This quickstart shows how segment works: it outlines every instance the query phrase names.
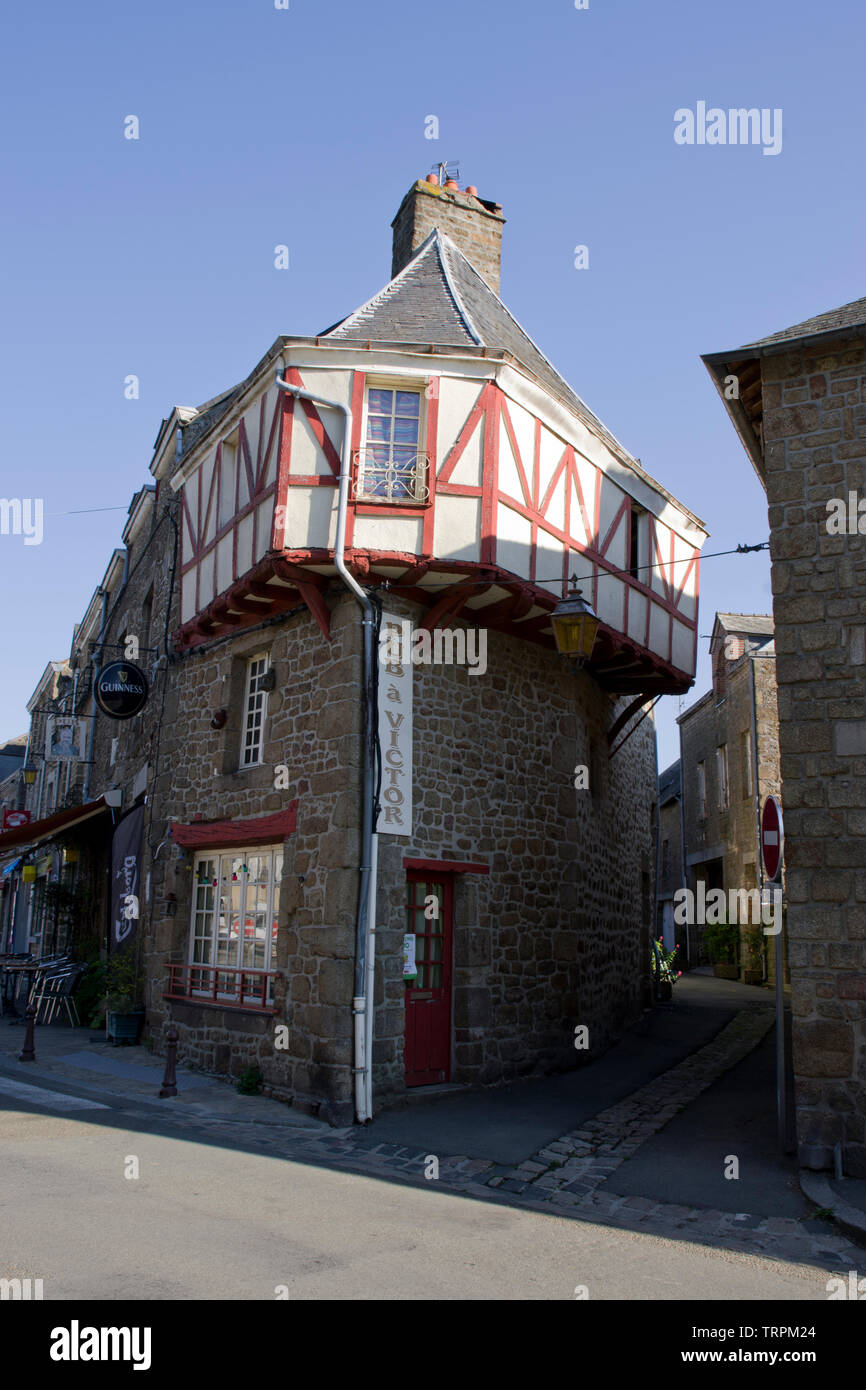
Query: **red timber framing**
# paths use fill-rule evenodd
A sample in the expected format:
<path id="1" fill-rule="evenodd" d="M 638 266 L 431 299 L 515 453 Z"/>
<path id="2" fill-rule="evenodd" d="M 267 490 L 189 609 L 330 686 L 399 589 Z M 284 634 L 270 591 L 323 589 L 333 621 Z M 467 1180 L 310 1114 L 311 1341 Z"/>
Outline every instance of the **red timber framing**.
<path id="1" fill-rule="evenodd" d="M 655 567 L 630 574 L 627 553 L 633 499 L 624 492 L 602 522 L 603 472 L 566 444 L 542 466 L 542 423 L 536 419 L 532 436 L 521 443 L 506 396 L 493 381 L 484 383 L 451 448 L 440 458 L 440 377 L 426 378 L 426 441 L 429 499 L 422 506 L 358 503 L 350 493 L 347 512 L 346 561 L 360 583 L 393 589 L 427 609 L 421 625 L 428 629 L 461 621 L 486 627 L 549 647 L 554 644 L 548 618 L 559 597 L 549 588 L 551 559 L 538 545 L 545 534 L 562 545 L 561 593 L 574 571 L 598 610 L 600 584 L 607 575 L 622 583 L 622 624 L 601 623 L 590 669 L 601 685 L 619 694 L 682 693 L 693 685 L 692 675 L 673 664 L 674 620 L 691 632 L 693 667 L 697 652 L 697 620 L 686 614 L 684 588 L 694 575 L 696 612 L 700 548 L 676 555 L 674 534 L 647 514 L 643 563 Z M 317 571 L 333 563 L 333 552 L 320 546 L 286 549 L 285 521 L 293 486 L 338 486 L 341 456 L 314 404 L 281 393 L 266 430 L 262 400 L 259 454 L 253 463 L 241 425 L 239 447 L 251 494 L 250 501 L 200 549 L 194 539 L 205 534 L 209 509 L 220 504 L 212 481 L 209 497 L 200 497 L 196 525 L 183 505 L 192 553 L 181 569 L 184 574 L 209 559 L 221 537 L 258 506 L 267 496 L 276 493 L 272 534 L 254 539 L 253 559 L 267 545 L 267 552 L 246 573 L 199 611 L 196 578 L 196 613 L 174 635 L 178 649 L 190 648 L 290 610 L 306 607 L 328 639 L 330 618 L 325 592 L 339 581 Z M 433 555 L 436 497 L 441 496 L 480 498 L 481 526 L 479 560 L 451 560 Z M 422 522 L 421 554 L 353 548 L 356 516 L 414 515 Z M 503 507 L 529 523 L 528 574 L 519 575 L 500 563 L 497 541 Z M 327 462 L 327 471 L 315 476 L 291 474 L 292 419 L 301 408 Z M 478 430 L 483 431 L 481 486 L 453 482 L 458 463 Z M 353 460 L 361 447 L 367 374 L 355 369 L 351 382 Z M 516 469 L 518 496 L 502 492 L 499 451 L 506 441 Z M 264 488 L 265 471 L 273 449 L 277 451 L 276 482 Z M 426 588 L 422 582 L 429 570 L 454 579 Z M 629 621 L 629 606 L 643 600 L 639 629 Z M 376 568 L 402 566 L 403 574 L 385 579 Z M 499 592 L 492 604 L 474 606 L 494 585 Z M 301 372 L 289 367 L 285 379 L 303 388 Z M 554 519 L 557 489 L 564 498 Z"/>

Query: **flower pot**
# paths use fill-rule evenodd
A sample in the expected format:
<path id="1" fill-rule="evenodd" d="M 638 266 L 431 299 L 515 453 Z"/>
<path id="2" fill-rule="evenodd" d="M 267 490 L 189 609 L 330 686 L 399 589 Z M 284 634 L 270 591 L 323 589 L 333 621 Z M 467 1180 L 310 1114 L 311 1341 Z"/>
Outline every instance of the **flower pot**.
<path id="1" fill-rule="evenodd" d="M 746 969 L 743 976 L 744 982 L 749 985 L 758 986 L 762 984 L 763 980 L 763 974 L 761 969 Z"/>
<path id="2" fill-rule="evenodd" d="M 659 981 L 659 998 L 662 1000 L 670 1000 L 672 997 L 672 985 L 670 981 L 666 980 Z"/>
<path id="3" fill-rule="evenodd" d="M 714 977 L 731 980 L 739 980 L 739 969 L 735 964 L 723 963 L 714 963 L 713 968 Z"/>
<path id="4" fill-rule="evenodd" d="M 137 1044 L 145 1016 L 143 1011 L 123 1013 L 108 1012 L 107 1017 L 107 1035 L 115 1045 L 126 1043 L 132 1045 Z"/>

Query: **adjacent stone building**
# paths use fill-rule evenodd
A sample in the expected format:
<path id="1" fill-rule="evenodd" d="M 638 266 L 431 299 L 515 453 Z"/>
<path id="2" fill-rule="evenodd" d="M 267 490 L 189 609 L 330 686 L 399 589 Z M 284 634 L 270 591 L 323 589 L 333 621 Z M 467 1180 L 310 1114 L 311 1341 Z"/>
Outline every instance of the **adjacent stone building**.
<path id="1" fill-rule="evenodd" d="M 786 830 L 787 908 L 799 1151 L 804 1164 L 829 1167 L 834 1146 L 841 1143 L 845 1172 L 866 1175 L 866 707 L 866 557 L 864 512 L 866 447 L 866 299 L 861 299 L 742 347 L 703 358 L 768 496 L 770 524 L 782 782 Z"/>
<path id="2" fill-rule="evenodd" d="M 780 796 L 779 756 L 773 623 L 772 616 L 718 613 L 710 640 L 713 680 L 712 688 L 679 717 L 681 748 L 684 841 L 684 886 L 694 893 L 700 880 L 708 890 L 760 892 L 765 888 L 760 846 L 760 809 L 767 796 Z M 749 904 L 748 921 L 739 920 L 740 938 L 737 959 L 741 974 L 752 982 L 774 980 L 774 953 L 754 934 L 756 910 Z M 682 928 L 689 965 L 708 963 L 702 923 Z M 747 913 L 738 906 L 741 919 Z"/>
<path id="3" fill-rule="evenodd" d="M 680 946 L 679 967 L 688 963 L 685 947 L 685 937 L 674 921 L 674 895 L 684 884 L 681 765 L 678 759 L 658 776 L 658 812 L 659 818 L 657 860 L 656 898 L 657 908 L 656 940 L 662 939 L 666 952 Z"/>

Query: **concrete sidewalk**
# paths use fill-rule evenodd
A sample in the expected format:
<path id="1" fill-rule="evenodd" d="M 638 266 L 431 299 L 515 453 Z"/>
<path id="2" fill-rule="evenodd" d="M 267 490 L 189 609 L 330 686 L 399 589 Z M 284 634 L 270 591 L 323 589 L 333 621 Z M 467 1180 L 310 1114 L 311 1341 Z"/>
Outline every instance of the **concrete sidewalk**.
<path id="1" fill-rule="evenodd" d="M 177 1096 L 160 1100 L 159 1095 L 165 1067 L 165 1057 L 155 1057 L 143 1046 L 113 1046 L 101 1032 L 52 1024 L 35 1030 L 36 1062 L 23 1063 L 18 1060 L 26 1033 L 22 1023 L 12 1023 L 8 1015 L 0 1019 L 0 1075 L 21 1083 L 51 1083 L 76 1095 L 111 1106 L 131 1102 L 168 1109 L 201 1119 L 254 1123 L 310 1134 L 333 1134 L 328 1124 L 293 1110 L 289 1105 L 260 1096 L 240 1095 L 234 1080 L 223 1080 L 177 1065 Z"/>

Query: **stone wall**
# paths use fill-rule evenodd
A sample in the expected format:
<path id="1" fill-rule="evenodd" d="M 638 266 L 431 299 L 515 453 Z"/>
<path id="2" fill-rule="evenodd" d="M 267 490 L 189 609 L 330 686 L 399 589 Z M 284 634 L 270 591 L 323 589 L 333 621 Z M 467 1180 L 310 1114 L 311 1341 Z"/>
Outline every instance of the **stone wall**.
<path id="1" fill-rule="evenodd" d="M 486 1083 L 573 1066 L 605 1050 L 640 1014 L 653 924 L 655 751 L 651 719 L 646 721 L 609 762 L 605 734 L 621 706 L 585 675 L 573 676 L 556 654 L 492 631 L 488 633 L 488 673 L 474 676 L 461 666 L 418 666 L 414 676 L 415 815 L 412 837 L 380 836 L 375 1094 L 379 1103 L 404 1093 L 402 935 L 405 930 L 406 874 L 403 857 L 489 864 L 490 875 L 455 874 L 455 911 L 452 1081 Z M 574 1028 L 580 1023 L 589 1027 L 590 1053 L 574 1050 Z M 590 767 L 590 789 L 574 788 L 575 765 Z M 391 611 L 417 617 L 411 606 L 388 602 Z"/>
<path id="2" fill-rule="evenodd" d="M 170 1013 L 180 1032 L 180 1054 L 187 1063 L 236 1075 L 246 1066 L 258 1065 L 270 1089 L 304 1107 L 344 1122 L 351 1121 L 352 1014 L 354 931 L 358 887 L 361 720 L 358 696 L 361 661 L 357 604 L 347 595 L 332 596 L 331 644 L 327 643 L 306 608 L 187 653 L 175 661 L 166 711 L 168 735 L 155 789 L 164 834 L 171 822 L 252 818 L 283 810 L 298 799 L 297 832 L 285 841 L 275 968 L 285 973 L 275 988 L 276 1013 L 271 1019 L 246 1011 L 163 1001 L 168 963 L 188 960 L 194 854 L 170 855 L 154 870 L 157 904 L 148 946 L 149 1006 L 156 1027 Z M 263 764 L 239 768 L 244 677 L 248 657 L 264 650 L 276 674 L 276 688 L 268 694 Z M 215 710 L 225 708 L 229 717 L 222 730 L 210 727 Z M 275 789 L 277 766 L 288 768 L 288 786 Z M 276 1028 L 288 1025 L 288 1047 L 277 1047 Z M 167 894 L 176 896 L 177 911 L 165 912 Z"/>
<path id="3" fill-rule="evenodd" d="M 801 1160 L 821 1166 L 830 1162 L 832 1145 L 841 1140 L 845 1147 L 846 1171 L 866 1175 L 866 783 L 866 551 L 863 534 L 828 534 L 826 500 L 864 494 L 866 450 L 866 351 L 862 337 L 821 345 L 815 342 L 762 359 L 765 452 L 771 540 L 783 792 L 786 835 L 788 925 L 792 992 L 794 1061 Z"/>

